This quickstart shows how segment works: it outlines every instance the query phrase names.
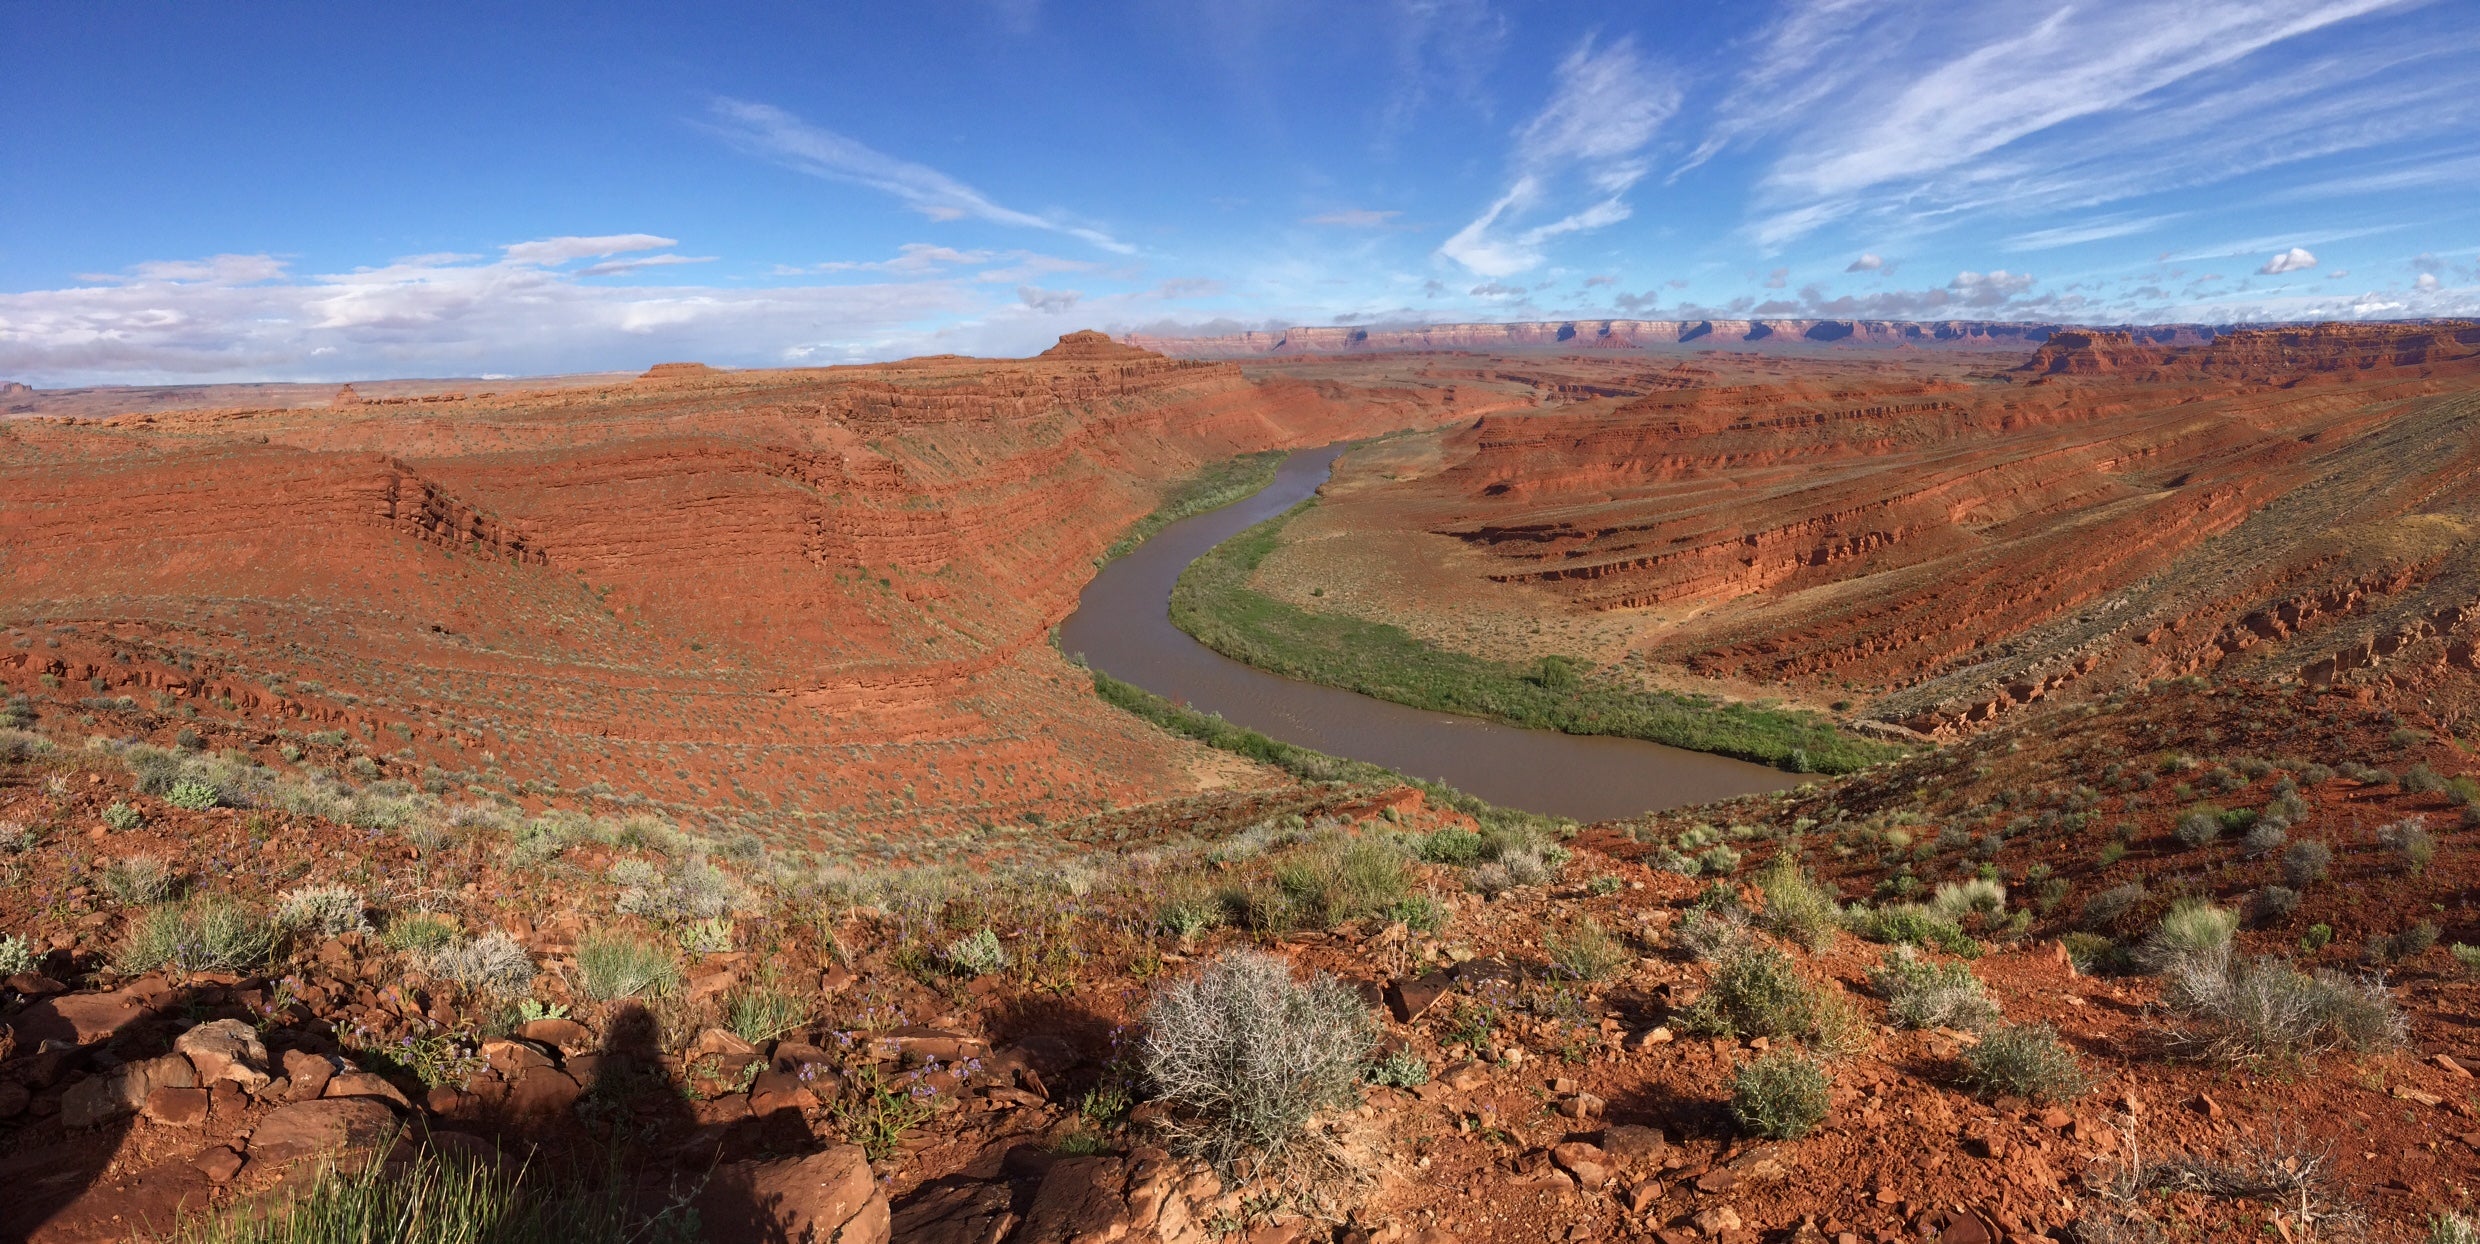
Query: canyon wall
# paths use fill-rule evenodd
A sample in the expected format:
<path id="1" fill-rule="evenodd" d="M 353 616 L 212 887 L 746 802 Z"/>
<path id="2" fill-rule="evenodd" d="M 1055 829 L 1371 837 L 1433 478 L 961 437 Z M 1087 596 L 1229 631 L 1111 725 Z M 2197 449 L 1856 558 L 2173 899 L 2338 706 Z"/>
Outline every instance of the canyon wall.
<path id="1" fill-rule="evenodd" d="M 1825 319 L 1717 319 L 1671 320 L 1606 319 L 1393 327 L 1299 327 L 1195 338 L 1129 334 L 1124 342 L 1177 357 L 1204 358 L 1338 354 L 1364 352 L 1461 350 L 1483 352 L 1526 349 L 1627 349 L 1681 345 L 1714 346 L 1759 343 L 1934 345 L 2012 349 L 2044 341 L 2063 326 L 2044 323 L 1957 320 L 1925 321 Z M 2184 345 L 2210 340 L 2217 330 L 2207 326 L 2171 325 L 2124 330 L 2146 341 Z"/>
<path id="2" fill-rule="evenodd" d="M 671 814 L 822 841 L 1067 817 L 1240 779 L 1194 749 L 1103 706 L 1047 641 L 1106 545 L 1179 479 L 1232 454 L 1325 443 L 1449 418 L 1436 394 L 1245 379 L 1232 364 L 1176 361 L 1083 333 L 1033 361 L 934 359 L 812 371 L 732 372 L 668 365 L 630 382 L 514 393 L 369 399 L 316 410 L 247 409 L 0 423 L 0 623 L 15 629 L 0 677 L 53 679 L 171 710 L 174 701 L 268 732 L 293 723 L 340 724 L 365 740 L 391 774 L 449 774 L 499 790 L 630 793 Z"/>

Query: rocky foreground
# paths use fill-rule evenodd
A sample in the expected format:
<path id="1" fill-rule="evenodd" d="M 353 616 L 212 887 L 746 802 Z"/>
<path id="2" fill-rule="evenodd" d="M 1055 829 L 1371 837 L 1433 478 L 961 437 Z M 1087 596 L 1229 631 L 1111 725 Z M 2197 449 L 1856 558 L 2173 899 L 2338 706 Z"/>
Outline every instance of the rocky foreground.
<path id="1" fill-rule="evenodd" d="M 945 1241 L 2424 1239 L 2430 1215 L 2466 1209 L 2480 1164 L 2480 991 L 2466 978 L 2480 801 L 2465 738 L 2338 695 L 2181 684 L 2021 721 L 1969 743 L 1800 791 L 1573 832 L 1493 813 L 1483 824 L 1400 788 L 1293 787 L 1033 873 L 949 868 L 857 873 L 659 823 L 520 812 L 197 750 L 7 734 L 0 792 L 11 969 L 0 1014 L 0 1175 L 14 1188 L 0 1233 L 38 1241 L 117 1239 L 306 1186 L 327 1166 L 455 1155 L 549 1179 L 586 1174 L 717 1238 Z M 1356 1082 L 1293 1138 L 1295 1160 L 1209 1160 L 1210 1105 L 1164 1089 L 1160 997 L 1237 953 L 1272 953 L 1293 979 L 1341 983 Z M 2249 1027 L 2196 992 L 2265 955 L 2335 1012 L 2333 1023 Z"/>

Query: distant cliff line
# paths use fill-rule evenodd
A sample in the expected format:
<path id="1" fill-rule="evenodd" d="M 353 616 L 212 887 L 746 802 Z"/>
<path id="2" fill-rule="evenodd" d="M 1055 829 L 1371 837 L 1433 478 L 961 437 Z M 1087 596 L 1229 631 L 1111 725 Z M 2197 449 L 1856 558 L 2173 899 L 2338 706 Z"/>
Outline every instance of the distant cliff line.
<path id="1" fill-rule="evenodd" d="M 1677 345 L 1806 344 L 1938 345 L 2011 349 L 2039 345 L 2056 332 L 2090 326 L 2043 323 L 1957 320 L 1923 321 L 1827 319 L 1675 320 L 1598 319 L 1500 323 L 1447 324 L 1393 328 L 1359 327 L 1299 327 L 1203 337 L 1179 337 L 1134 333 L 1117 338 L 1127 344 L 1177 357 L 1206 358 L 1433 350 L 1574 349 L 1631 349 Z M 2210 341 L 2223 330 L 2210 325 L 2154 325 L 2123 328 L 2138 340 L 2159 345 L 2194 345 Z"/>

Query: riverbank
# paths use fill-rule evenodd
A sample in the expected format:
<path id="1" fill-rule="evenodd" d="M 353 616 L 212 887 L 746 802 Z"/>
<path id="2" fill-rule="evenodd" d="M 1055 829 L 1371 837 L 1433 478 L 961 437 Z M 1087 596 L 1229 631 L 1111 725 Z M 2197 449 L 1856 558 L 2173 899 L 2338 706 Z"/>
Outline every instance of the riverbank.
<path id="1" fill-rule="evenodd" d="M 1274 481 L 1280 465 L 1288 455 L 1286 451 L 1271 450 L 1210 463 L 1171 490 L 1156 509 L 1137 521 L 1122 537 L 1107 548 L 1099 560 L 1103 565 L 1127 554 L 1173 522 L 1229 505 L 1263 490 Z"/>
<path id="2" fill-rule="evenodd" d="M 1554 656 L 1526 666 L 1499 662 L 1433 647 L 1396 626 L 1301 609 L 1251 588 L 1249 577 L 1278 544 L 1284 525 L 1316 503 L 1313 498 L 1238 534 L 1196 558 L 1178 578 L 1169 605 L 1171 623 L 1220 654 L 1265 671 L 1418 708 L 1475 716 L 1532 729 L 1632 738 L 1763 763 L 1794 772 L 1847 773 L 1906 753 L 1898 746 L 1847 735 L 1818 714 L 1625 687 Z"/>

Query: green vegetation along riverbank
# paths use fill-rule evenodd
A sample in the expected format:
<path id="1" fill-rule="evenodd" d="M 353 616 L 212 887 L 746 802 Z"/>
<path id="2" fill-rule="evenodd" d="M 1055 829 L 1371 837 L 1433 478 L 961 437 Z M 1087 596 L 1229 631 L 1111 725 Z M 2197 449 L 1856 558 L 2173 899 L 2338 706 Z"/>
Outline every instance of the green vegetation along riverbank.
<path id="1" fill-rule="evenodd" d="M 1556 656 L 1522 666 L 1434 648 L 1397 626 L 1300 609 L 1251 588 L 1252 572 L 1276 547 L 1285 524 L 1314 503 L 1313 499 L 1228 540 L 1201 557 L 1182 574 L 1170 600 L 1170 619 L 1180 628 L 1221 654 L 1268 671 L 1421 708 L 1485 717 L 1524 727 L 1633 738 L 1755 761 L 1798 772 L 1844 773 L 1903 754 L 1901 747 L 1849 735 L 1818 714 L 1625 687 Z"/>
<path id="2" fill-rule="evenodd" d="M 1103 553 L 1101 561 L 1106 563 L 1130 552 L 1171 523 L 1245 499 L 1272 483 L 1288 451 L 1270 450 L 1211 463 L 1173 488 L 1156 509 L 1141 519 Z"/>

